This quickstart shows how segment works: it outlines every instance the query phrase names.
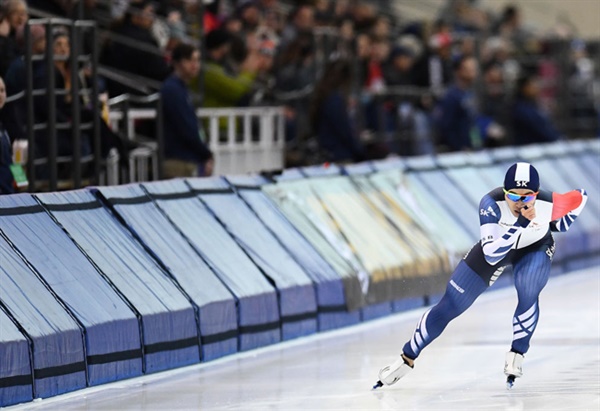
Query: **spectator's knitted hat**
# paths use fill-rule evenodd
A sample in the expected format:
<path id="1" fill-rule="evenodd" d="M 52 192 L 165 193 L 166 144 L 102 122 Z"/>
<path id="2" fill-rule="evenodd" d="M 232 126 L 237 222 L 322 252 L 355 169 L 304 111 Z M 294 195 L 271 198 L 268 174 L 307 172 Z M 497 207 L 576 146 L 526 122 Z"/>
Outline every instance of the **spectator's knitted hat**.
<path id="1" fill-rule="evenodd" d="M 213 50 L 218 48 L 225 44 L 232 42 L 232 35 L 227 31 L 223 29 L 216 29 L 211 31 L 207 34 L 205 39 L 206 43 L 206 50 Z"/>
<path id="2" fill-rule="evenodd" d="M 538 172 L 531 164 L 523 162 L 519 162 L 512 165 L 508 170 L 505 176 L 504 183 L 504 189 L 508 190 L 515 189 L 529 189 L 535 192 L 539 190 L 540 185 Z"/>
<path id="3" fill-rule="evenodd" d="M 402 46 L 397 46 L 395 47 L 394 47 L 390 55 L 390 59 L 393 59 L 400 56 L 415 57 L 415 54 L 413 50 L 408 47 Z"/>

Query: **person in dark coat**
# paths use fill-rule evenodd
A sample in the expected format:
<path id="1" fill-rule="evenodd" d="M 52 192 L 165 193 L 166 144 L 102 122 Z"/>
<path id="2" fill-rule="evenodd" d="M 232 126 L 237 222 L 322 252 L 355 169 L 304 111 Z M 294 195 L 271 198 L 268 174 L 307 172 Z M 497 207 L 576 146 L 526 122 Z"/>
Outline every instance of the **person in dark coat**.
<path id="1" fill-rule="evenodd" d="M 0 194 L 10 194 L 14 192 L 13 180 L 13 176 L 10 169 L 10 166 L 12 162 L 12 143 L 7 132 L 0 121 Z M 3 79 L 0 76 L 0 111 L 4 107 L 6 100 L 6 91 Z"/>
<path id="2" fill-rule="evenodd" d="M 348 102 L 351 79 L 351 66 L 349 62 L 344 60 L 338 60 L 329 64 L 316 88 L 311 109 L 311 120 L 321 148 L 326 154 L 330 161 L 340 162 L 359 161 L 365 159 L 365 149 L 359 139 L 353 126 L 349 111 Z"/>
<path id="3" fill-rule="evenodd" d="M 151 33 L 151 28 L 154 22 L 155 10 L 153 3 L 147 0 L 131 4 L 122 24 L 115 29 L 115 34 L 119 37 L 111 42 L 104 51 L 102 59 L 104 63 L 119 70 L 160 82 L 164 81 L 170 72 L 168 65 L 159 48 L 156 40 Z M 109 94 L 116 95 L 130 91 L 126 86 L 117 84 L 109 81 Z M 140 45 L 129 44 L 125 42 L 127 40 L 132 41 Z"/>
<path id="4" fill-rule="evenodd" d="M 475 95 L 472 88 L 477 76 L 478 68 L 477 61 L 472 57 L 463 57 L 455 63 L 455 82 L 447 91 L 436 110 L 436 117 L 440 141 L 449 151 L 455 151 L 475 149 L 481 147 L 481 139 L 476 123 Z"/>
<path id="5" fill-rule="evenodd" d="M 203 140 L 204 135 L 200 127 L 188 89 L 188 83 L 198 75 L 200 68 L 200 53 L 195 47 L 185 43 L 181 43 L 175 47 L 172 54 L 173 74 L 164 82 L 160 92 L 162 101 L 164 133 L 165 157 L 164 171 L 166 177 L 187 177 L 212 174 L 213 166 L 213 155 Z"/>
<path id="6" fill-rule="evenodd" d="M 556 129 L 548 117 L 540 108 L 537 102 L 539 91 L 535 77 L 529 75 L 519 79 L 517 87 L 517 99 L 512 111 L 514 138 L 516 145 L 524 145 L 537 143 L 552 142 L 561 139 L 561 135 Z"/>

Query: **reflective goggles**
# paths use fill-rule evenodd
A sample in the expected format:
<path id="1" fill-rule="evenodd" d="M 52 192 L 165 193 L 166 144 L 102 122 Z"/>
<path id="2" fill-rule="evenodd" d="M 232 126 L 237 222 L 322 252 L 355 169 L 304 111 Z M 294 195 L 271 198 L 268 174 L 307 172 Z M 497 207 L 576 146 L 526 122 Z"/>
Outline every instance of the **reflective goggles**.
<path id="1" fill-rule="evenodd" d="M 537 192 L 525 195 L 522 195 L 510 192 L 505 189 L 503 189 L 503 190 L 505 194 L 508 198 L 509 199 L 514 202 L 523 201 L 521 202 L 526 203 L 530 202 L 535 199 L 539 192 Z"/>

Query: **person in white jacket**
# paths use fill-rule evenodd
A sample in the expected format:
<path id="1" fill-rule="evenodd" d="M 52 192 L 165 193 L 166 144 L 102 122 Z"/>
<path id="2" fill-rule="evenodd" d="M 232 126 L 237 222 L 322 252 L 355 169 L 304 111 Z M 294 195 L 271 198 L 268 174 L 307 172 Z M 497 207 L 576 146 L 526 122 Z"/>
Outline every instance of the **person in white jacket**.
<path id="1" fill-rule="evenodd" d="M 539 319 L 538 299 L 541 291 L 547 283 L 555 248 L 552 232 L 564 232 L 568 230 L 586 204 L 588 196 L 583 188 L 563 194 L 540 190 L 539 174 L 531 164 L 520 162 L 511 166 L 506 173 L 503 187 L 496 188 L 482 198 L 479 211 L 481 239 L 459 263 L 452 275 L 442 299 L 422 316 L 411 339 L 404 345 L 401 355 L 394 363 L 381 369 L 379 373 L 379 379 L 374 388 L 393 384 L 413 369 L 415 361 L 423 349 L 441 334 L 450 321 L 462 314 L 499 276 L 507 265 L 512 265 L 518 302 L 513 318 L 513 338 L 510 351 L 506 355 L 504 372 L 507 376 L 507 387 L 511 388 L 516 377 L 522 377 L 522 362 Z"/>

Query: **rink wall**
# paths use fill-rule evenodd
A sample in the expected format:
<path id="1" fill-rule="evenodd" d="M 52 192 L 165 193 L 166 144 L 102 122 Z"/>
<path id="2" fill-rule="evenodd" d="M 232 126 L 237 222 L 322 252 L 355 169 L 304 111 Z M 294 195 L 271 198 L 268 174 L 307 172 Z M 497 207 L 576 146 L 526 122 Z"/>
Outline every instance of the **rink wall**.
<path id="1" fill-rule="evenodd" d="M 555 274 L 600 262 L 600 141 L 575 142 L 426 157 L 402 158 L 344 166 L 311 167 L 286 170 L 271 180 L 260 176 L 232 176 L 198 179 L 184 179 L 45 194 L 22 194 L 0 197 L 0 407 L 52 396 L 86 387 L 205 361 L 307 335 L 346 326 L 437 301 L 455 264 L 479 238 L 479 198 L 502 182 L 506 168 L 518 160 L 530 161 L 540 172 L 542 187 L 560 193 L 583 187 L 590 194 L 587 207 L 567 234 L 556 233 Z M 493 288 L 509 284 L 512 276 L 507 270 Z"/>

